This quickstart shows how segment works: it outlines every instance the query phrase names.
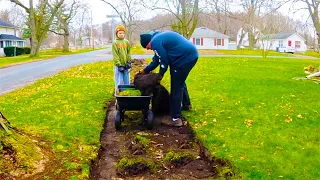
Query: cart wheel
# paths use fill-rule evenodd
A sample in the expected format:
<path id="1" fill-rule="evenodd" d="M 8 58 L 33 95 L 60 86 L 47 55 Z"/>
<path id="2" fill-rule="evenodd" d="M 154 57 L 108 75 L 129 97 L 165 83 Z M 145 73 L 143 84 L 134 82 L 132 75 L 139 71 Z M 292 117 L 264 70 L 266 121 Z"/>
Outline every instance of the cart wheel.
<path id="1" fill-rule="evenodd" d="M 116 130 L 120 130 L 121 128 L 121 114 L 120 116 L 121 112 L 118 110 L 116 111 L 115 120 L 115 126 Z"/>
<path id="2" fill-rule="evenodd" d="M 152 111 L 150 110 L 147 111 L 147 115 L 146 124 L 148 129 L 152 129 L 154 125 L 154 115 Z"/>

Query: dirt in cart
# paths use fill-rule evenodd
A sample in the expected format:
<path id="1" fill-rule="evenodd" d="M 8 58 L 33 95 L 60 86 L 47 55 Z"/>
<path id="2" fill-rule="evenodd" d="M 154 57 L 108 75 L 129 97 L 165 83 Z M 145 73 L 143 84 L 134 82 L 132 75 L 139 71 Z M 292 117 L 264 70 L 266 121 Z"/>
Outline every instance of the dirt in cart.
<path id="1" fill-rule="evenodd" d="M 90 179 L 98 180 L 107 179 L 105 180 L 118 179 L 148 179 L 152 180 L 157 179 L 214 179 L 223 177 L 227 179 L 234 175 L 232 167 L 229 162 L 221 159 L 213 158 L 203 146 L 201 142 L 197 140 L 191 128 L 185 120 L 183 127 L 170 127 L 161 125 L 161 121 L 171 116 L 169 115 L 155 115 L 155 126 L 153 130 L 148 130 L 144 123 L 142 111 L 127 111 L 120 131 L 115 130 L 115 100 L 109 104 L 106 114 L 104 128 L 101 134 L 101 147 L 99 151 L 98 158 L 92 163 L 91 170 Z"/>

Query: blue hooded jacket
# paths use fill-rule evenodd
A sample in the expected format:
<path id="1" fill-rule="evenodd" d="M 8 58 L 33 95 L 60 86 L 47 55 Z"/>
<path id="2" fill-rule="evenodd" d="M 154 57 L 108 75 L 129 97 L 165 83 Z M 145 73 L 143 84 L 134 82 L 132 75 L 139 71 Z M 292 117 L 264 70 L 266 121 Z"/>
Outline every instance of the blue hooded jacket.
<path id="1" fill-rule="evenodd" d="M 160 73 L 162 77 L 167 70 L 169 65 L 171 69 L 179 68 L 183 68 L 185 64 L 194 61 L 198 58 L 198 52 L 195 46 L 191 42 L 181 35 L 175 32 L 171 31 L 166 32 L 162 32 L 156 31 L 158 32 L 154 32 L 151 41 L 150 40 L 151 48 L 155 54 L 152 61 L 144 70 L 147 72 L 154 70 L 160 63 Z"/>

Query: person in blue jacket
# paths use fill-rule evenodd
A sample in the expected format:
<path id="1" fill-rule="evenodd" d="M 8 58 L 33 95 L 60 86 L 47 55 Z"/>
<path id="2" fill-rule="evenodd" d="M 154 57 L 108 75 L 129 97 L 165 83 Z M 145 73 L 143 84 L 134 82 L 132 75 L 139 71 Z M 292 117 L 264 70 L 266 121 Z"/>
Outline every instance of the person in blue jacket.
<path id="1" fill-rule="evenodd" d="M 187 78 L 189 73 L 195 65 L 198 59 L 198 52 L 195 46 L 191 42 L 181 35 L 175 32 L 171 31 L 162 32 L 158 31 L 150 31 L 152 32 L 140 34 L 140 42 L 143 48 L 149 49 L 153 50 L 155 54 L 153 58 L 151 63 L 139 72 L 143 74 L 148 73 L 153 70 L 160 64 L 160 71 L 161 79 L 170 65 L 171 85 L 171 92 L 170 96 L 171 108 L 171 113 L 172 119 L 169 119 L 162 122 L 164 125 L 173 126 L 181 126 L 183 125 L 181 117 L 181 110 L 191 110 L 191 105 L 190 100 L 186 84 L 185 82 Z"/>

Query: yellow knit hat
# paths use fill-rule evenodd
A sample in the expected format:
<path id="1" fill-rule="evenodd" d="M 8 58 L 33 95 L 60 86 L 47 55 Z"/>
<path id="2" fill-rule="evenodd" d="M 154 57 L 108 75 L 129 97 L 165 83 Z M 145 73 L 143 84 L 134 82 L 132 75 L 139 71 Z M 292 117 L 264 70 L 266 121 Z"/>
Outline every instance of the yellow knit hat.
<path id="1" fill-rule="evenodd" d="M 116 28 L 116 33 L 117 35 L 118 31 L 124 31 L 125 33 L 126 30 L 124 26 L 120 25 L 119 24 Z"/>

